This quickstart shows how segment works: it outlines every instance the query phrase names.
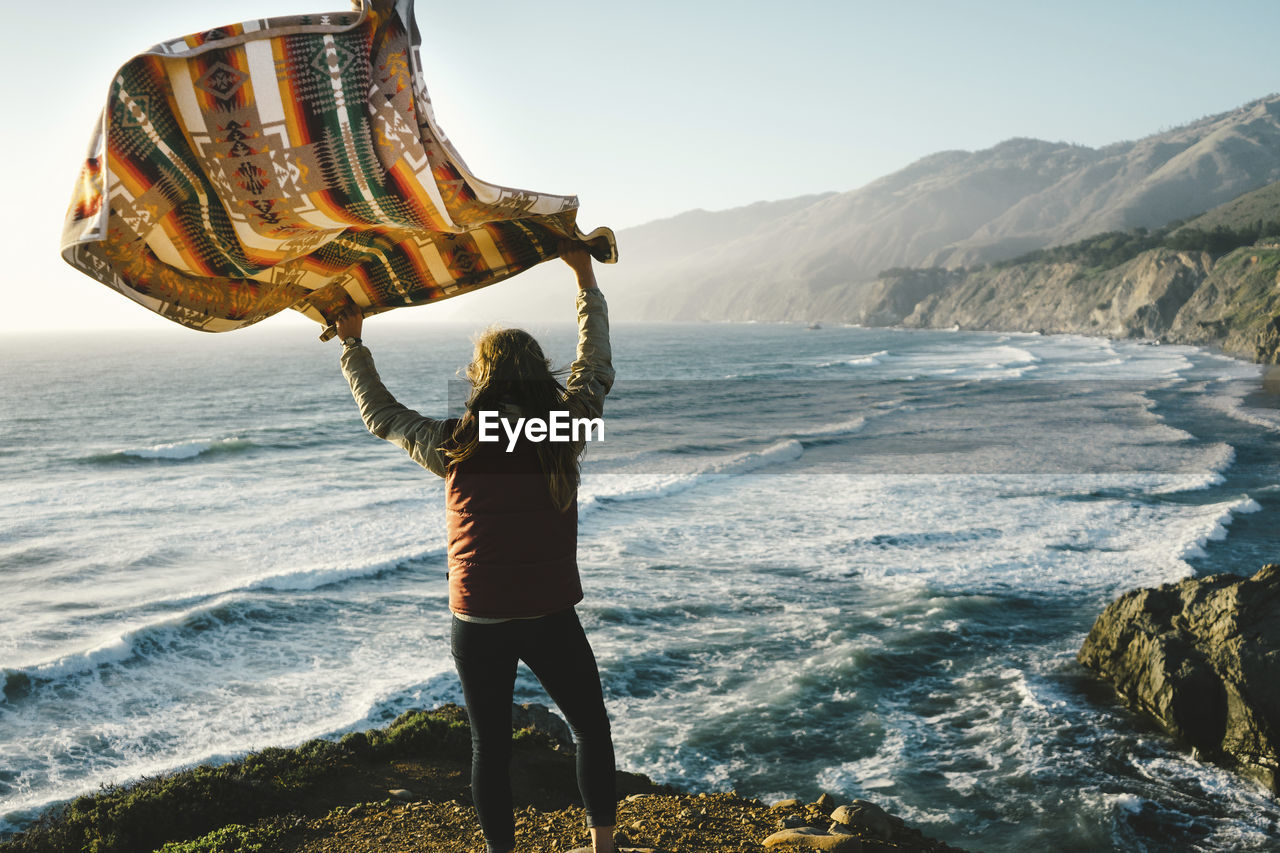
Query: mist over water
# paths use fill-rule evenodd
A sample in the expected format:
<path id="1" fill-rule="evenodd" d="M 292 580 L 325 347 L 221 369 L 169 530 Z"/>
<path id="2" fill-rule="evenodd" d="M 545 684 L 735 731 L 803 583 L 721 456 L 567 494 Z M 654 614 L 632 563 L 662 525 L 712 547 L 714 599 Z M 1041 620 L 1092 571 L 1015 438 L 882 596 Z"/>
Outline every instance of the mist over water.
<path id="1" fill-rule="evenodd" d="M 1259 369 L 1195 350 L 1080 338 L 761 325 L 621 326 L 613 333 L 619 382 L 606 407 L 606 440 L 589 446 L 581 491 L 580 561 L 587 598 L 579 608 L 600 662 L 621 765 L 668 783 L 761 796 L 832 794 L 872 799 L 944 840 L 982 850 L 1266 849 L 1280 826 L 1280 807 L 1258 787 L 1191 757 L 1122 707 L 1073 658 L 1100 609 L 1124 590 L 1206 572 L 1251 573 L 1275 556 L 1273 535 L 1280 513 L 1280 411 L 1259 391 Z M 45 804 L 148 773 L 383 723 L 403 710 L 462 700 L 448 653 L 442 483 L 364 430 L 336 364 L 337 350 L 311 341 L 194 337 L 39 341 L 7 353 L 0 438 L 0 573 L 9 618 L 0 622 L 0 813 L 11 830 Z M 423 413 L 446 414 L 450 381 L 469 355 L 469 328 L 386 329 L 371 325 L 368 341 L 390 390 Z M 534 330 L 562 364 L 572 357 L 573 328 Z M 522 673 L 518 700 L 546 701 L 533 679 Z"/>

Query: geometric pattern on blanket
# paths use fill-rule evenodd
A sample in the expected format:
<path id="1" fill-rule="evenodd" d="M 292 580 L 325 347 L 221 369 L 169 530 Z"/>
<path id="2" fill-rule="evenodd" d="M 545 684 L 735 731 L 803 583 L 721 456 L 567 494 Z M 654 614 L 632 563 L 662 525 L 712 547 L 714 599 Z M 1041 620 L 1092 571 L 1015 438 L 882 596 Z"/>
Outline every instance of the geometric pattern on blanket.
<path id="1" fill-rule="evenodd" d="M 456 296 L 495 283 L 558 256 L 562 239 L 581 241 L 598 260 L 612 263 L 618 257 L 613 233 L 605 227 L 585 235 L 576 225 L 577 198 L 500 187 L 475 178 L 435 120 L 420 64 L 412 0 L 360 0 L 351 12 L 256 20 L 219 28 L 156 45 L 125 64 L 116 75 L 76 185 L 62 236 L 62 257 L 74 266 L 173 322 L 209 332 L 236 330 L 290 307 L 320 323 L 331 337 L 334 317 L 353 304 L 367 315 Z"/>

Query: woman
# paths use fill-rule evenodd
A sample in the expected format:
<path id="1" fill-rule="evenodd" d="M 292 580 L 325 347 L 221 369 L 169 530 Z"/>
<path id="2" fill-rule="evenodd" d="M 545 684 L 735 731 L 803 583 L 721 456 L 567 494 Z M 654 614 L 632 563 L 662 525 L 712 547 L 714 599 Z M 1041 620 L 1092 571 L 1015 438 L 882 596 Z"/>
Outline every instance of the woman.
<path id="1" fill-rule="evenodd" d="M 445 479 L 452 648 L 471 723 L 473 751 L 472 794 L 489 853 L 506 853 L 515 849 L 513 808 L 509 780 L 513 688 L 518 660 L 524 660 L 567 719 L 577 742 L 577 773 L 595 853 L 613 853 L 616 816 L 615 768 L 610 729 L 595 659 L 573 607 L 583 597 L 576 562 L 578 460 L 584 443 L 518 440 L 509 451 L 506 434 L 499 429 L 500 441 L 480 441 L 480 413 L 494 412 L 512 422 L 518 417 L 549 419 L 549 412 L 567 410 L 572 418 L 598 418 L 613 380 L 606 303 L 596 284 L 590 256 L 579 244 L 564 244 L 561 255 L 577 276 L 578 346 L 565 388 L 559 386 L 537 341 L 521 330 L 492 330 L 479 339 L 467 374 L 473 389 L 462 419 L 438 420 L 422 416 L 398 403 L 380 382 L 369 351 L 361 341 L 362 319 L 358 311 L 345 314 L 334 324 L 343 344 L 341 363 L 368 431 L 401 447 L 419 464 Z"/>

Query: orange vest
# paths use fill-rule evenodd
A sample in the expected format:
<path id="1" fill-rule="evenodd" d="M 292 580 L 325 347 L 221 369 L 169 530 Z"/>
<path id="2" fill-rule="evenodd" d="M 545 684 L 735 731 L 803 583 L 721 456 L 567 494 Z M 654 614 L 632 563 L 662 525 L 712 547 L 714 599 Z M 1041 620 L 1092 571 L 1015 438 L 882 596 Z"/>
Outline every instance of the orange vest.
<path id="1" fill-rule="evenodd" d="M 541 616 L 564 609 L 582 601 L 583 595 L 576 559 L 577 503 L 562 513 L 552 504 L 535 445 L 522 439 L 509 454 L 504 441 L 480 444 L 470 458 L 448 470 L 446 483 L 449 602 L 452 612 L 481 617 L 510 618 Z"/>

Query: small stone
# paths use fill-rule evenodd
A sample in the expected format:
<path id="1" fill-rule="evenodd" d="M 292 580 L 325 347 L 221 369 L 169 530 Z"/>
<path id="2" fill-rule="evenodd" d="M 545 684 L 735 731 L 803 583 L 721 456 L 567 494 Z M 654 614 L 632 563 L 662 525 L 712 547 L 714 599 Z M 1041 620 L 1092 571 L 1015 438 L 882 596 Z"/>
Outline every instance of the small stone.
<path id="1" fill-rule="evenodd" d="M 862 841 L 856 837 L 848 835 L 831 835 L 812 828 L 783 830 L 767 837 L 762 843 L 767 849 L 780 844 L 792 844 L 804 848 L 832 853 L 862 853 Z"/>
<path id="2" fill-rule="evenodd" d="M 855 800 L 851 805 L 838 807 L 831 814 L 832 820 L 837 824 L 847 827 L 862 827 L 880 839 L 889 840 L 893 837 L 893 829 L 889 815 L 876 804 L 864 800 Z"/>
<path id="3" fill-rule="evenodd" d="M 565 721 L 546 706 L 538 703 L 525 703 L 520 705 L 512 704 L 512 719 L 513 729 L 534 729 L 547 735 L 560 747 L 569 752 L 575 752 L 575 743 L 570 729 Z"/>
<path id="4" fill-rule="evenodd" d="M 775 802 L 771 807 L 771 809 L 780 809 L 796 807 L 800 806 L 801 804 L 799 800 L 794 798 L 789 798 Z"/>
<path id="5" fill-rule="evenodd" d="M 822 793 L 817 799 L 813 805 L 828 815 L 835 807 L 835 799 L 826 793 Z"/>
<path id="6" fill-rule="evenodd" d="M 402 801 L 413 800 L 415 796 L 412 792 L 406 789 L 399 788 L 397 789 L 392 789 L 388 791 L 389 795 L 394 798 Z"/>

